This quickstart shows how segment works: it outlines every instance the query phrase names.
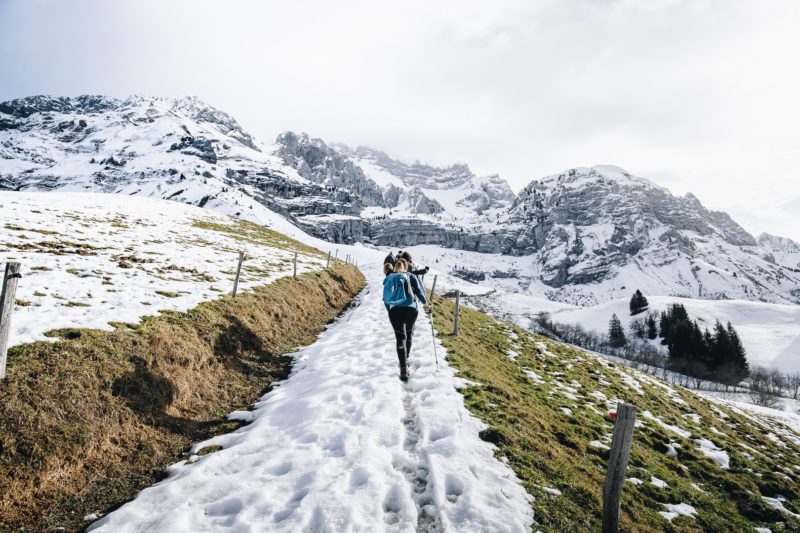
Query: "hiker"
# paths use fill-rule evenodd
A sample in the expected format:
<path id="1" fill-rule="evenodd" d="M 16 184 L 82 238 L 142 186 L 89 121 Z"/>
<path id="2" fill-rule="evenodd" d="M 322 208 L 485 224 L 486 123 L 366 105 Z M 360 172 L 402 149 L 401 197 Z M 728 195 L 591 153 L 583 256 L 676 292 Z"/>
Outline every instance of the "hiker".
<path id="1" fill-rule="evenodd" d="M 429 271 L 429 267 L 419 268 L 413 263 L 411 255 L 408 251 L 400 251 L 398 257 L 404 259 L 408 264 L 408 271 L 416 276 L 423 276 Z"/>
<path id="2" fill-rule="evenodd" d="M 384 270 L 387 275 L 384 281 L 384 291 L 383 298 L 396 338 L 396 346 L 400 369 L 400 379 L 405 383 L 408 379 L 408 366 L 414 325 L 418 316 L 417 299 L 424 304 L 428 304 L 423 289 L 418 277 L 408 272 L 408 262 L 400 257 L 393 265 L 388 263 L 384 265 Z"/>
<path id="3" fill-rule="evenodd" d="M 392 270 L 392 268 L 396 260 L 391 250 L 384 260 L 384 273 L 387 277 Z"/>

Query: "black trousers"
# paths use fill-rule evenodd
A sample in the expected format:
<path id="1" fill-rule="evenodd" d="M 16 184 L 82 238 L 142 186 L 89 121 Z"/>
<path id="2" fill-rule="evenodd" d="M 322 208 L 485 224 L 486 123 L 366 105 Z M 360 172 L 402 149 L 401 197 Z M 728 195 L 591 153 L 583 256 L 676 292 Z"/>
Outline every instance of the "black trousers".
<path id="1" fill-rule="evenodd" d="M 397 307 L 389 310 L 389 318 L 395 333 L 397 353 L 401 371 L 401 376 L 405 376 L 408 364 L 408 358 L 411 348 L 414 324 L 418 316 L 418 310 L 414 307 Z"/>

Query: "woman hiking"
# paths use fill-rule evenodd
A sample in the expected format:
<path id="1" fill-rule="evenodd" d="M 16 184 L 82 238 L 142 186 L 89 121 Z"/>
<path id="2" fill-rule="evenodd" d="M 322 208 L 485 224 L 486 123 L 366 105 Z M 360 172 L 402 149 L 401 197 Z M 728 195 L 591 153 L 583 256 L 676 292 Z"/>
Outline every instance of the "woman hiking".
<path id="1" fill-rule="evenodd" d="M 384 280 L 384 293 L 383 298 L 396 338 L 396 346 L 400 369 L 400 380 L 406 383 L 408 379 L 408 366 L 414 325 L 418 315 L 417 299 L 424 304 L 428 304 L 423 289 L 417 276 L 408 272 L 408 262 L 402 258 L 397 260 L 393 263 L 384 263 L 384 272 L 386 276 Z"/>

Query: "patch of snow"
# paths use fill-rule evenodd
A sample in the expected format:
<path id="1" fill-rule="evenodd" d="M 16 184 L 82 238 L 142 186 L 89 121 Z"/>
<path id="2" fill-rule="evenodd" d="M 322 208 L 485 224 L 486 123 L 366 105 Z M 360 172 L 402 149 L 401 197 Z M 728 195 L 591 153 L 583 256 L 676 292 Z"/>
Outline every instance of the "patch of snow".
<path id="1" fill-rule="evenodd" d="M 558 496 L 562 496 L 562 492 L 559 489 L 551 487 L 542 487 L 545 492 Z"/>
<path id="2" fill-rule="evenodd" d="M 531 379 L 536 383 L 540 384 L 544 383 L 544 380 L 533 371 L 529 370 L 523 370 L 524 373 Z"/>
<path id="3" fill-rule="evenodd" d="M 683 417 L 686 418 L 690 419 L 694 424 L 698 424 L 699 425 L 702 419 L 702 418 L 699 414 L 693 413 L 687 413 L 689 414 L 684 414 Z"/>
<path id="4" fill-rule="evenodd" d="M 646 419 L 654 422 L 660 426 L 682 437 L 687 438 L 691 437 L 691 432 L 684 430 L 680 427 L 668 424 L 659 418 L 655 416 L 649 411 L 644 411 L 641 416 Z"/>
<path id="5" fill-rule="evenodd" d="M 787 446 L 778 436 L 771 432 L 766 435 L 767 438 L 778 446 L 782 448 L 786 448 Z"/>
<path id="6" fill-rule="evenodd" d="M 792 512 L 783 505 L 783 503 L 786 499 L 778 494 L 775 498 L 770 497 L 762 496 L 762 499 L 771 507 L 787 515 L 795 518 L 800 520 L 800 514 Z"/>
<path id="7" fill-rule="evenodd" d="M 669 521 L 671 521 L 679 516 L 687 516 L 693 518 L 697 511 L 693 506 L 683 503 L 678 504 L 662 504 L 666 507 L 667 511 L 660 511 L 659 514 Z"/>
<path id="8" fill-rule="evenodd" d="M 690 486 L 694 489 L 700 492 L 705 494 L 707 492 L 701 488 L 697 483 L 690 483 Z"/>
<path id="9" fill-rule="evenodd" d="M 253 422 L 254 416 L 254 412 L 252 411 L 237 410 L 232 412 L 227 415 L 227 419 L 231 421 L 241 421 L 247 423 Z"/>
<path id="10" fill-rule="evenodd" d="M 730 459 L 728 453 L 722 449 L 718 447 L 710 440 L 701 438 L 702 439 L 694 439 L 695 443 L 703 454 L 704 455 L 716 463 L 722 468 L 729 469 Z"/>
<path id="11" fill-rule="evenodd" d="M 651 475 L 650 484 L 651 484 L 658 488 L 665 488 L 669 485 L 666 482 L 656 477 L 652 476 Z"/>

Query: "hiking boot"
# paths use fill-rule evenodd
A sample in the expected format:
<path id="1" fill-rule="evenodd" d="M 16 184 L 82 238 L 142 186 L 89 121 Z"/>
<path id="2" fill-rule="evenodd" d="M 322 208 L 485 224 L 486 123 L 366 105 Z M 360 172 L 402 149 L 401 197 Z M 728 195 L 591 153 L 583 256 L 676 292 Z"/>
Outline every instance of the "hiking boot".
<path id="1" fill-rule="evenodd" d="M 407 369 L 403 368 L 401 368 L 400 375 L 400 380 L 405 383 L 406 382 L 408 381 L 408 374 Z"/>

